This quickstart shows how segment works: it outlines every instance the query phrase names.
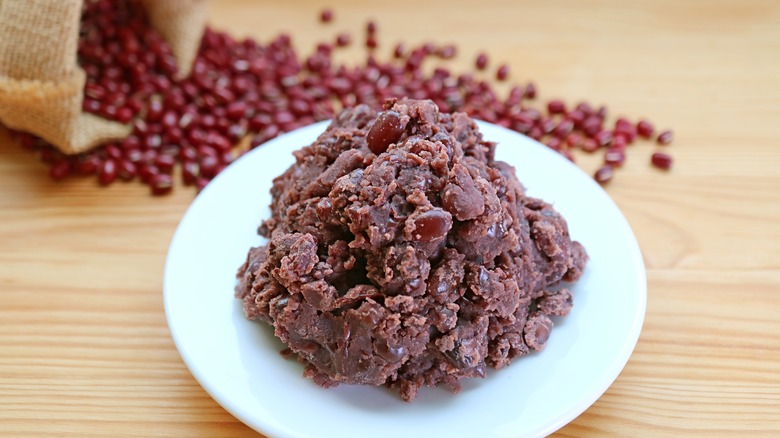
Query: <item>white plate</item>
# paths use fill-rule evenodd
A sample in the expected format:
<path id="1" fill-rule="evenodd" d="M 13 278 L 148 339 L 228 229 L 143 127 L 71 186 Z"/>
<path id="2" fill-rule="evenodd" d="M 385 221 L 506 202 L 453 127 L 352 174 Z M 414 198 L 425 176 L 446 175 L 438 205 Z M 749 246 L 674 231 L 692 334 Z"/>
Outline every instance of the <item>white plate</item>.
<path id="1" fill-rule="evenodd" d="M 383 388 L 348 386 L 325 389 L 302 377 L 303 366 L 278 355 L 283 345 L 273 337 L 271 327 L 244 319 L 240 302 L 233 297 L 236 270 L 244 260 L 249 247 L 262 243 L 255 231 L 263 218 L 268 217 L 272 179 L 293 163 L 292 151 L 312 142 L 327 125 L 323 122 L 283 135 L 254 150 L 227 168 L 196 198 L 182 220 L 171 243 L 165 269 L 164 298 L 169 327 L 182 358 L 200 384 L 225 409 L 252 428 L 271 437 L 422 437 L 445 436 L 484 437 L 542 436 L 552 433 L 578 416 L 605 392 L 625 365 L 638 339 L 645 313 L 646 279 L 640 249 L 628 224 L 608 195 L 586 174 L 554 152 L 520 134 L 492 125 L 479 123 L 486 139 L 498 142 L 497 157 L 514 165 L 528 193 L 553 203 L 568 221 L 572 237 L 583 243 L 591 258 L 583 277 L 574 287 L 574 307 L 568 317 L 558 319 L 544 351 L 519 359 L 503 370 L 488 369 L 487 378 L 463 381 L 463 391 L 456 396 L 444 389 L 422 389 L 414 403 L 404 403 L 395 393 Z"/>

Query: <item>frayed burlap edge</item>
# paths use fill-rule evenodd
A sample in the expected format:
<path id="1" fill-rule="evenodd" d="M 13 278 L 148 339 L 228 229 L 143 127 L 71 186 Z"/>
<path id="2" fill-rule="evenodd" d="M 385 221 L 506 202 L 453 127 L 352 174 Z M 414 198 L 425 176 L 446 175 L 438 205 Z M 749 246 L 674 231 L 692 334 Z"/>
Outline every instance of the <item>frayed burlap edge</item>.
<path id="1" fill-rule="evenodd" d="M 64 153 L 73 154 L 82 152 L 102 143 L 123 138 L 130 134 L 132 127 L 114 122 L 83 112 L 81 108 L 85 78 L 84 72 L 79 68 L 71 79 L 58 82 L 16 79 L 0 76 L 0 118 L 7 127 L 18 130 L 32 132 L 56 146 Z"/>

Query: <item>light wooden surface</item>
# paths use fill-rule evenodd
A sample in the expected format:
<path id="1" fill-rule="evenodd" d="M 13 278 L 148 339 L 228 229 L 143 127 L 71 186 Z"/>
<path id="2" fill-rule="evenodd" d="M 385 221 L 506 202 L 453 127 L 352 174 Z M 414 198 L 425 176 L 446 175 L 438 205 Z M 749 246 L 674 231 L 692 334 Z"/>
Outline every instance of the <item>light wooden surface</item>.
<path id="1" fill-rule="evenodd" d="M 559 432 L 557 436 L 780 436 L 780 92 L 780 3 L 776 1 L 546 1 L 482 0 L 475 2 L 400 0 L 380 2 L 332 1 L 337 20 L 328 26 L 318 25 L 317 14 L 323 5 L 307 1 L 275 2 L 213 0 L 211 20 L 215 27 L 265 40 L 283 29 L 292 33 L 299 49 L 309 51 L 315 41 L 333 38 L 338 31 L 350 30 L 359 42 L 366 18 L 378 20 L 381 48 L 386 54 L 395 42 L 457 42 L 461 52 L 452 69 L 466 69 L 480 48 L 511 66 L 513 80 L 535 79 L 543 97 L 583 98 L 608 105 L 614 114 L 649 117 L 661 126 L 675 128 L 676 140 L 670 148 L 677 162 L 668 174 L 649 168 L 648 158 L 655 148 L 647 143 L 630 150 L 629 162 L 607 189 L 627 217 L 640 243 L 648 270 L 649 294 L 645 326 L 634 354 L 617 381 L 589 410 Z M 257 436 L 214 402 L 192 378 L 176 352 L 165 321 L 162 299 L 162 276 L 168 243 L 195 192 L 180 187 L 168 198 L 151 198 L 143 185 L 118 183 L 109 189 L 99 189 L 92 179 L 50 183 L 43 165 L 11 143 L 0 128 L 0 436 L 205 436 L 224 437 Z M 362 54 L 356 47 L 342 56 L 355 59 Z"/>

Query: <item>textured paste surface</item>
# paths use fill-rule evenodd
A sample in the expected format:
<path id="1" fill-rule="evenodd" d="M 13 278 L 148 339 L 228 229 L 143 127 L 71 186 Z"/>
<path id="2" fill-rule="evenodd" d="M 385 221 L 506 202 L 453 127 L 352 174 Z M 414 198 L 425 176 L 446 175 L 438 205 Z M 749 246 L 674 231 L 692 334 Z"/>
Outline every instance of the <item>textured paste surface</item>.
<path id="1" fill-rule="evenodd" d="M 271 215 L 258 232 L 271 240 L 267 245 L 251 249 L 238 274 L 237 297 L 242 300 L 246 317 L 273 324 L 275 335 L 290 347 L 284 351 L 306 364 L 305 375 L 324 387 L 340 384 L 386 385 L 398 389 L 403 400 L 412 401 L 421 386 L 445 384 L 457 392 L 461 377 L 485 377 L 486 367 L 504 368 L 512 359 L 544 348 L 553 325 L 551 315 L 565 316 L 572 307 L 572 294 L 559 283 L 579 279 L 588 258 L 583 247 L 570 239 L 566 222 L 551 206 L 538 199 L 526 197 L 511 165 L 493 159 L 495 144 L 484 141 L 475 124 L 465 113 L 441 114 L 431 101 L 404 100 L 387 104 L 386 111 L 378 114 L 364 105 L 342 112 L 313 144 L 295 152 L 296 163 L 273 181 Z"/>

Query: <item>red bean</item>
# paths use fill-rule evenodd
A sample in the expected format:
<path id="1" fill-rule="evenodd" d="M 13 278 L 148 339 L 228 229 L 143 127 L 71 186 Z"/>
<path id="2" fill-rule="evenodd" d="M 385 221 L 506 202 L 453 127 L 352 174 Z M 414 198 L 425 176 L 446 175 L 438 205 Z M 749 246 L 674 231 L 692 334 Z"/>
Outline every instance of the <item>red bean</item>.
<path id="1" fill-rule="evenodd" d="M 132 180 L 137 174 L 137 166 L 130 160 L 125 159 L 118 161 L 117 173 L 120 178 L 127 181 Z"/>
<path id="2" fill-rule="evenodd" d="M 336 46 L 341 47 L 345 47 L 349 45 L 350 45 L 352 40 L 350 35 L 346 33 L 341 33 L 337 35 L 336 42 Z"/>
<path id="3" fill-rule="evenodd" d="M 617 149 L 625 149 L 628 144 L 628 140 L 627 140 L 625 135 L 621 133 L 617 132 L 619 133 L 614 134 L 611 144 L 611 147 Z"/>
<path id="4" fill-rule="evenodd" d="M 450 59 L 455 57 L 457 53 L 457 48 L 451 44 L 443 46 L 438 49 L 437 54 L 441 59 Z"/>
<path id="5" fill-rule="evenodd" d="M 173 184 L 173 180 L 171 175 L 165 174 L 158 174 L 151 177 L 150 181 L 150 185 L 151 191 L 153 195 L 163 195 L 171 192 Z"/>
<path id="6" fill-rule="evenodd" d="M 189 145 L 188 145 L 181 148 L 180 153 L 181 158 L 186 161 L 187 160 L 193 161 L 197 159 L 198 157 L 197 149 Z"/>
<path id="7" fill-rule="evenodd" d="M 582 112 L 585 116 L 586 118 L 594 114 L 594 111 L 591 105 L 586 102 L 581 102 L 576 105 L 576 110 Z"/>
<path id="8" fill-rule="evenodd" d="M 586 116 L 585 113 L 579 110 L 575 109 L 567 114 L 566 117 L 573 122 L 576 127 L 580 128 L 585 120 Z"/>
<path id="9" fill-rule="evenodd" d="M 199 165 L 201 175 L 210 178 L 214 177 L 216 175 L 219 162 L 216 156 L 207 155 L 202 158 Z"/>
<path id="10" fill-rule="evenodd" d="M 157 149 L 161 146 L 162 142 L 162 137 L 158 134 L 147 134 L 143 139 L 142 146 L 148 149 Z"/>
<path id="11" fill-rule="evenodd" d="M 508 65 L 504 64 L 497 69 L 496 76 L 497 80 L 501 81 L 506 80 L 509 74 L 509 69 Z"/>
<path id="12" fill-rule="evenodd" d="M 119 122 L 125 124 L 131 121 L 134 115 L 134 113 L 132 109 L 128 107 L 120 107 L 116 111 L 115 119 Z"/>
<path id="13" fill-rule="evenodd" d="M 400 114 L 394 111 L 385 111 L 377 117 L 376 121 L 369 130 L 366 136 L 367 147 L 375 154 L 378 155 L 386 151 L 390 144 L 394 143 L 405 131 L 406 125 L 401 119 Z"/>
<path id="14" fill-rule="evenodd" d="M 440 240 L 446 237 L 449 230 L 452 226 L 452 222 L 451 215 L 440 208 L 437 208 L 432 210 L 422 213 L 413 218 L 414 227 L 413 236 L 413 240 L 423 242 L 428 242 Z"/>
<path id="15" fill-rule="evenodd" d="M 377 28 L 377 26 L 375 22 L 373 21 L 368 21 L 366 26 L 367 32 L 367 33 L 372 34 L 376 32 Z"/>
<path id="16" fill-rule="evenodd" d="M 332 21 L 333 19 L 333 11 L 329 9 L 325 9 L 321 11 L 320 16 L 320 21 L 324 23 L 328 23 Z"/>
<path id="17" fill-rule="evenodd" d="M 99 172 L 99 181 L 101 185 L 108 185 L 112 183 L 116 180 L 117 174 L 117 169 L 116 162 L 112 159 L 108 159 L 102 162 Z"/>
<path id="18" fill-rule="evenodd" d="M 234 102 L 228 105 L 226 109 L 226 116 L 230 119 L 236 121 L 241 119 L 245 117 L 248 108 L 244 102 L 238 101 L 239 102 Z"/>
<path id="19" fill-rule="evenodd" d="M 265 114 L 257 114 L 249 120 L 249 130 L 257 132 L 263 129 L 267 126 L 274 122 L 269 115 Z"/>
<path id="20" fill-rule="evenodd" d="M 554 129 L 553 134 L 557 137 L 563 139 L 567 137 L 573 130 L 575 124 L 571 120 L 567 119 L 563 119 Z"/>
<path id="21" fill-rule="evenodd" d="M 117 109 L 115 106 L 111 105 L 105 105 L 105 104 L 101 106 L 101 112 L 103 116 L 111 120 L 117 119 L 116 118 Z"/>
<path id="22" fill-rule="evenodd" d="M 596 142 L 601 146 L 605 146 L 609 145 L 612 141 L 613 137 L 613 135 L 611 131 L 602 131 L 598 133 L 593 137 Z"/>
<path id="23" fill-rule="evenodd" d="M 123 154 L 121 149 L 115 144 L 108 144 L 105 148 L 105 153 L 108 158 L 111 158 L 115 160 L 119 160 L 121 158 Z"/>
<path id="24" fill-rule="evenodd" d="M 529 99 L 535 99 L 537 94 L 537 90 L 535 84 L 532 82 L 530 82 L 526 85 L 525 90 L 525 97 Z"/>
<path id="25" fill-rule="evenodd" d="M 612 166 L 608 165 L 604 165 L 595 172 L 594 178 L 598 183 L 603 185 L 607 183 L 613 179 L 614 175 L 614 171 Z"/>
<path id="26" fill-rule="evenodd" d="M 169 129 L 164 133 L 164 137 L 167 143 L 180 144 L 184 138 L 184 134 L 182 130 L 176 126 Z"/>
<path id="27" fill-rule="evenodd" d="M 565 112 L 566 110 L 565 104 L 563 101 L 559 100 L 551 100 L 547 105 L 548 112 L 551 114 L 560 114 Z"/>
<path id="28" fill-rule="evenodd" d="M 572 133 L 566 137 L 566 142 L 570 148 L 576 148 L 580 147 L 584 139 L 583 139 L 582 135 L 579 134 L 575 132 L 573 133 Z"/>
<path id="29" fill-rule="evenodd" d="M 614 167 L 622 166 L 626 158 L 624 149 L 612 147 L 605 152 L 604 158 L 604 162 Z"/>
<path id="30" fill-rule="evenodd" d="M 636 128 L 631 124 L 626 125 L 620 125 L 615 127 L 614 133 L 614 137 L 619 135 L 624 137 L 627 143 L 633 143 L 634 139 L 636 138 L 637 134 Z"/>
<path id="31" fill-rule="evenodd" d="M 141 164 L 137 166 L 139 178 L 145 183 L 149 184 L 153 177 L 161 173 L 160 172 L 159 169 L 155 166 L 151 164 Z"/>
<path id="32" fill-rule="evenodd" d="M 667 145 L 672 142 L 673 138 L 673 134 L 672 131 L 667 130 L 660 133 L 657 138 L 657 143 L 661 145 Z"/>
<path id="33" fill-rule="evenodd" d="M 553 132 L 556 126 L 556 124 L 554 120 L 550 118 L 547 118 L 539 120 L 538 125 L 542 132 L 546 134 L 549 133 Z"/>
<path id="34" fill-rule="evenodd" d="M 488 58 L 486 54 L 484 53 L 479 53 L 475 61 L 475 67 L 479 70 L 483 70 L 487 67 L 488 63 Z"/>
<path id="35" fill-rule="evenodd" d="M 615 123 L 615 127 L 616 129 L 632 127 L 633 129 L 633 124 L 629 121 L 626 119 L 622 117 L 621 117 L 617 119 Z"/>
<path id="36" fill-rule="evenodd" d="M 643 138 L 648 139 L 652 137 L 654 132 L 654 127 L 651 122 L 643 119 L 637 123 L 636 128 L 638 135 Z"/>
<path id="37" fill-rule="evenodd" d="M 82 104 L 82 110 L 91 113 L 95 114 L 99 112 L 101 107 L 101 105 L 100 101 L 91 99 L 84 99 L 83 103 Z"/>
<path id="38" fill-rule="evenodd" d="M 198 163 L 194 161 L 189 160 L 185 160 L 182 164 L 182 180 L 185 185 L 192 185 L 199 176 L 200 170 Z"/>
<path id="39" fill-rule="evenodd" d="M 98 156 L 94 155 L 89 155 L 82 158 L 77 162 L 76 167 L 76 172 L 81 175 L 90 175 L 95 174 L 102 165 L 102 160 Z"/>
<path id="40" fill-rule="evenodd" d="M 651 164 L 656 167 L 662 169 L 666 170 L 670 169 L 672 165 L 672 161 L 673 161 L 671 156 L 665 153 L 659 152 L 655 152 L 651 157 Z"/>
<path id="41" fill-rule="evenodd" d="M 588 153 L 592 153 L 599 149 L 600 145 L 594 139 L 590 138 L 584 138 L 582 141 L 581 146 L 580 148 L 584 151 Z"/>
<path id="42" fill-rule="evenodd" d="M 171 128 L 178 125 L 179 119 L 177 113 L 171 110 L 167 110 L 162 116 L 160 121 L 161 125 L 167 128 Z"/>
<path id="43" fill-rule="evenodd" d="M 163 172 L 170 172 L 173 168 L 175 164 L 175 158 L 172 156 L 164 154 L 159 154 L 154 160 L 154 165 Z"/>
<path id="44" fill-rule="evenodd" d="M 366 38 L 366 47 L 371 49 L 375 49 L 378 45 L 377 39 L 373 36 L 371 35 Z"/>
<path id="45" fill-rule="evenodd" d="M 49 169 L 49 176 L 55 181 L 59 181 L 65 179 L 71 172 L 71 165 L 69 161 L 65 160 L 59 160 L 61 161 L 54 162 Z"/>
<path id="46" fill-rule="evenodd" d="M 602 129 L 602 121 L 599 117 L 595 116 L 591 116 L 586 118 L 583 122 L 582 127 L 583 132 L 588 136 L 593 137 L 599 133 Z"/>
<path id="47" fill-rule="evenodd" d="M 150 122 L 159 122 L 163 115 L 164 108 L 162 100 L 158 99 L 152 99 L 149 103 L 146 114 L 146 120 Z"/>

